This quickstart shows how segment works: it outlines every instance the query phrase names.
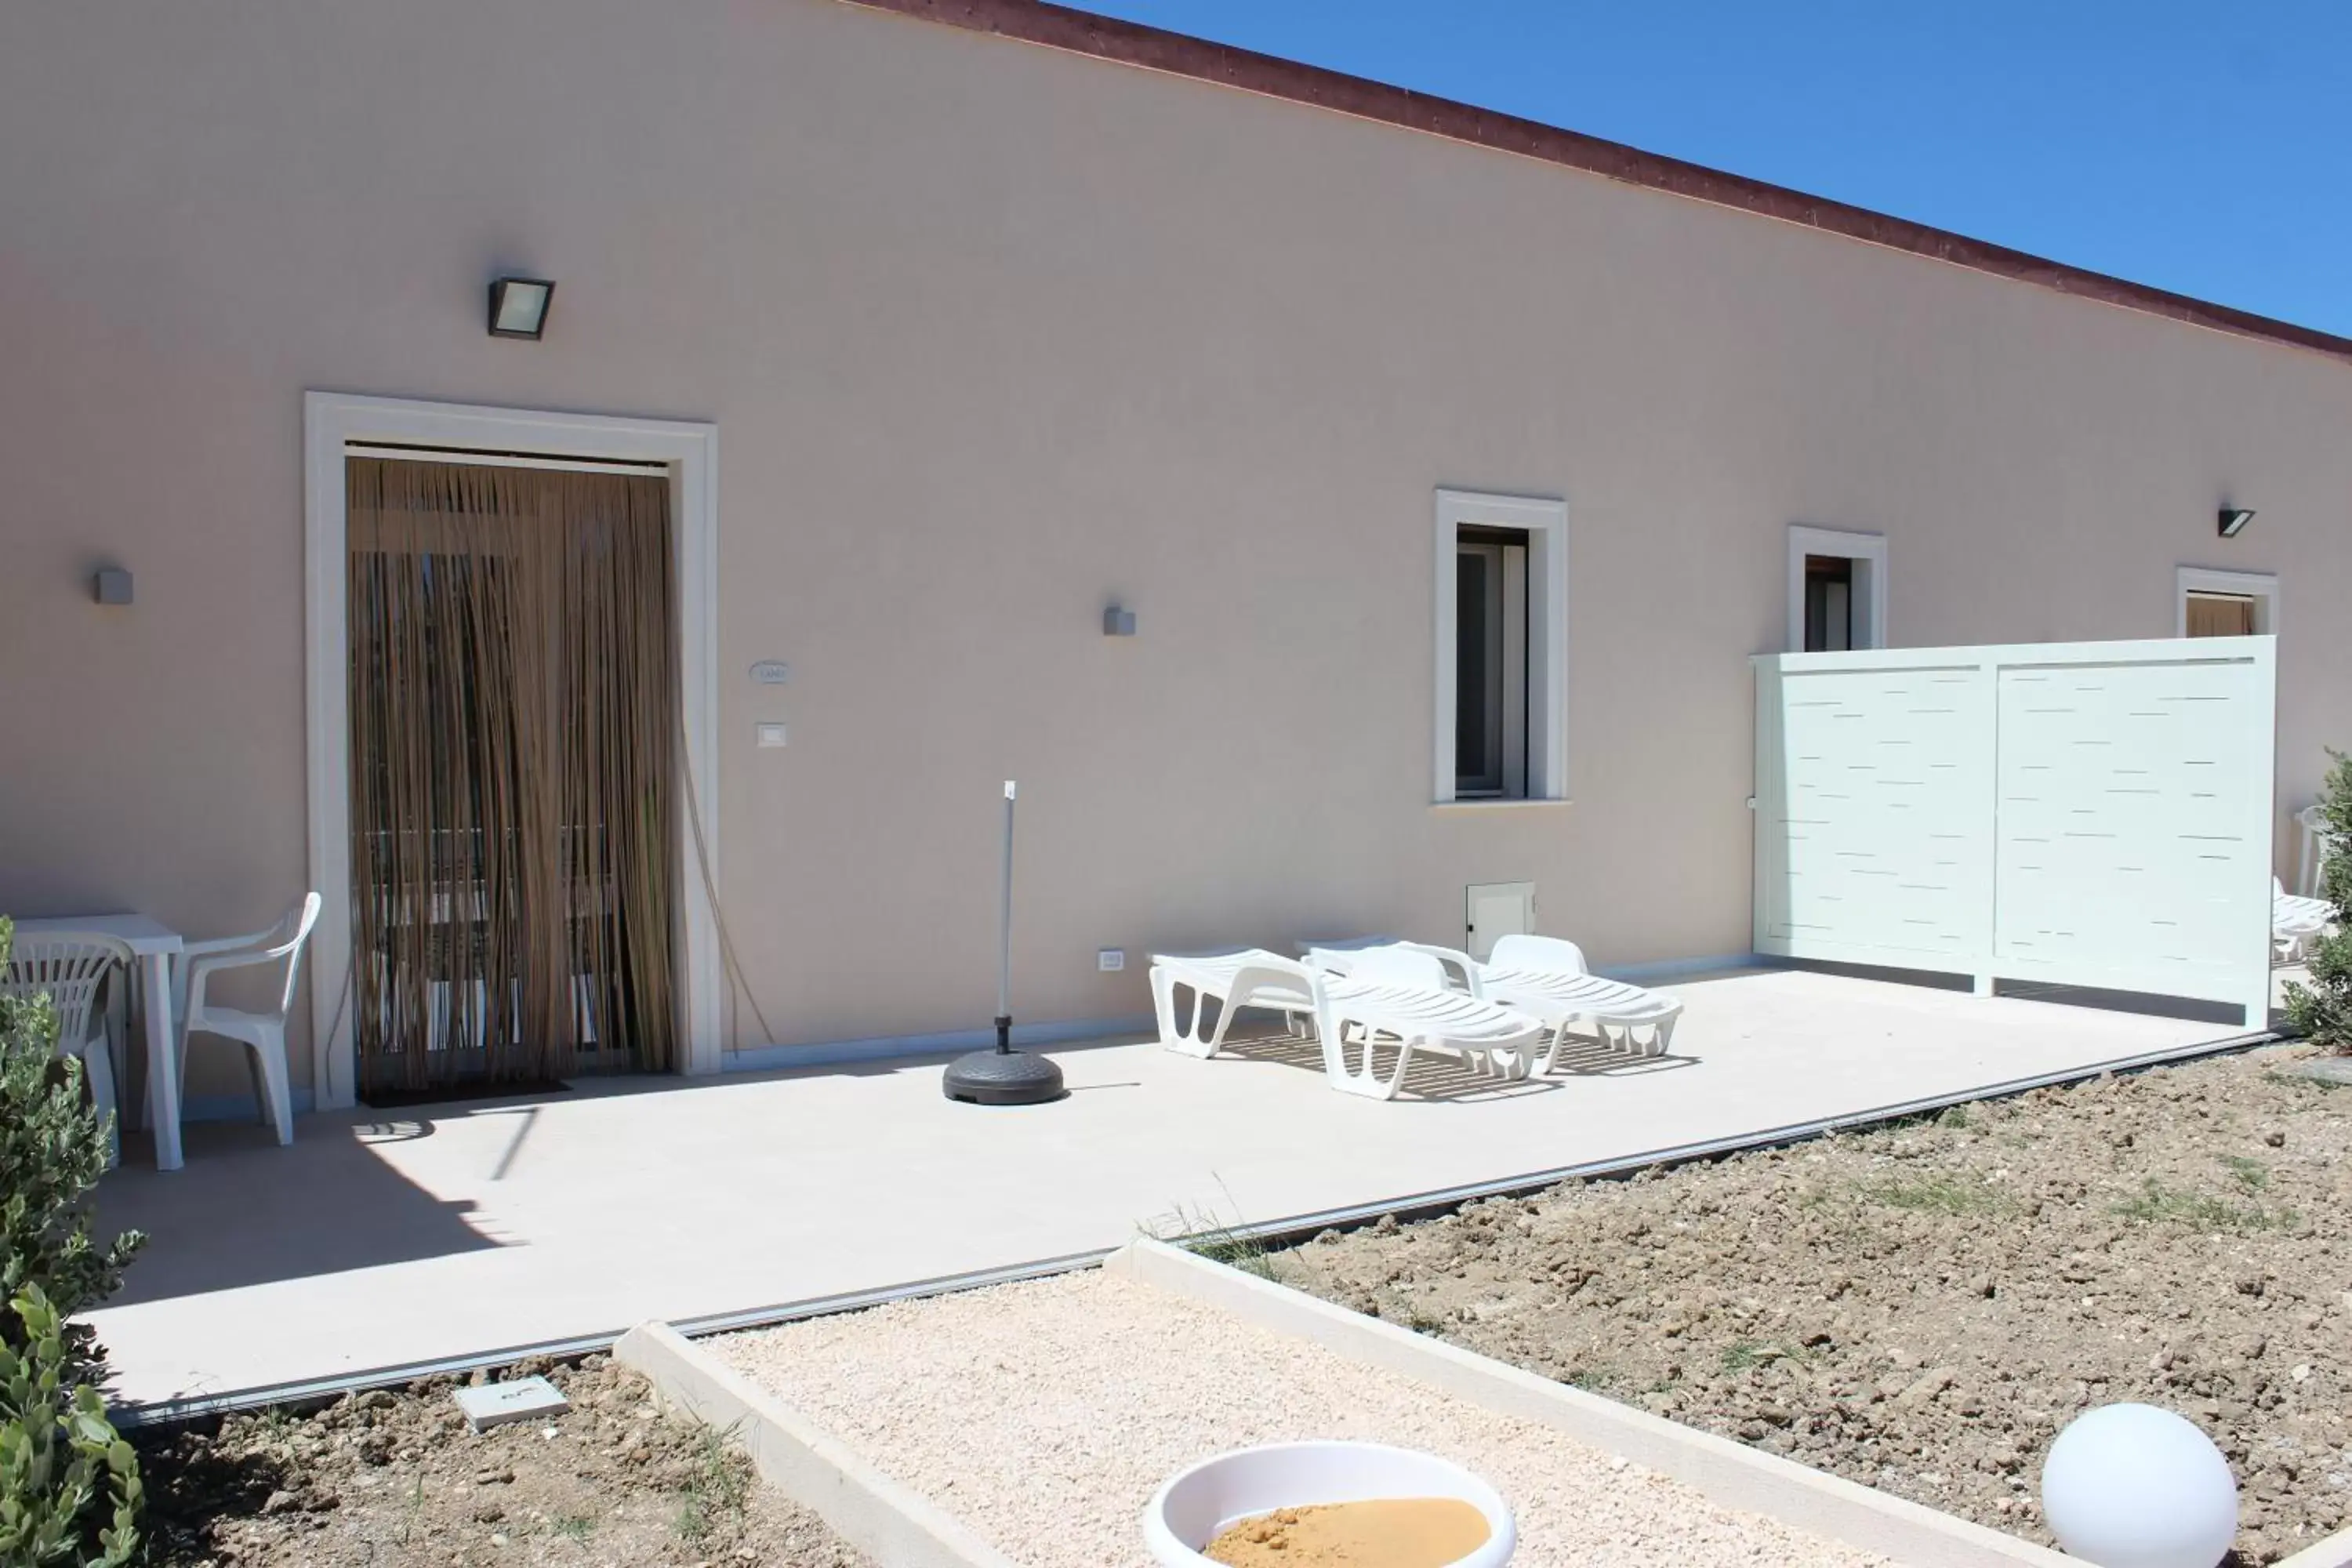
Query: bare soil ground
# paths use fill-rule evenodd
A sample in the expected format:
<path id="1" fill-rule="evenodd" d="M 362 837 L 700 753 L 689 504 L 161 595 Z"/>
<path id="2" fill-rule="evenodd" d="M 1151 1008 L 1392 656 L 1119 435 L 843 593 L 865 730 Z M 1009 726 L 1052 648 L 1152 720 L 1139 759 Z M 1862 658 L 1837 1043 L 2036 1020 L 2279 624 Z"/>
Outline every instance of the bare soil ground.
<path id="1" fill-rule="evenodd" d="M 400 1391 L 368 1391 L 311 1414 L 268 1411 L 157 1435 L 142 1445 L 151 1563 L 168 1568 L 383 1568 L 389 1565 L 555 1564 L 572 1568 L 633 1568 L 639 1564 L 705 1565 L 709 1568 L 871 1568 L 814 1516 L 757 1483 L 745 1458 L 711 1430 L 658 1410 L 646 1382 L 599 1355 L 576 1365 L 522 1363 L 512 1373 L 544 1373 L 572 1403 L 567 1414 L 472 1434 L 450 1396 L 457 1380 L 433 1379 Z"/>
<path id="2" fill-rule="evenodd" d="M 2280 1073 L 2304 1048 L 2281 1047 L 1962 1108 L 1928 1121 L 1475 1206 L 1440 1219 L 1326 1235 L 1266 1260 L 1276 1277 L 1358 1310 L 2046 1544 L 2038 1505 L 2039 1467 L 2055 1433 L 2086 1407 L 2132 1399 L 2176 1409 L 2199 1424 L 2227 1454 L 2242 1490 L 2238 1564 L 2271 1563 L 2352 1520 L 2352 1092 Z"/>

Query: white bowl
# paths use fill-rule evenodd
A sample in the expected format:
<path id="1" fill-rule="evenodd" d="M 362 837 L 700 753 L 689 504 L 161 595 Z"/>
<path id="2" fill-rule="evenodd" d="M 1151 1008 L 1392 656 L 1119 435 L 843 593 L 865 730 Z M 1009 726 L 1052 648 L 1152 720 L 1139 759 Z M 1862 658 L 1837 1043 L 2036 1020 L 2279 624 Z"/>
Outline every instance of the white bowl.
<path id="1" fill-rule="evenodd" d="M 1283 1508 L 1392 1499 L 1448 1498 L 1468 1502 L 1485 1515 L 1490 1536 L 1482 1546 L 1446 1568 L 1502 1568 L 1516 1549 L 1516 1528 L 1509 1508 L 1494 1488 L 1463 1468 L 1432 1455 L 1378 1444 L 1336 1441 L 1309 1441 L 1245 1448 L 1213 1457 L 1181 1472 L 1161 1486 L 1146 1509 L 1143 1522 L 1146 1542 L 1155 1561 L 1165 1568 L 1214 1567 L 1200 1550 L 1230 1524 Z"/>

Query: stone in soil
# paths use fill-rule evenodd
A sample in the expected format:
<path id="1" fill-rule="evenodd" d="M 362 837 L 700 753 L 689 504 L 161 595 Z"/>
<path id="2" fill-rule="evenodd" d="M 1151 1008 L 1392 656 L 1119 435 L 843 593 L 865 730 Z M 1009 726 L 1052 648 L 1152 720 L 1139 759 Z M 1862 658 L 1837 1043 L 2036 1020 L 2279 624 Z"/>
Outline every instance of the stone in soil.
<path id="1" fill-rule="evenodd" d="M 2133 1399 L 2177 1410 L 2204 1428 L 2229 1458 L 2244 1502 L 2236 1563 L 2270 1563 L 2352 1522 L 2352 1092 L 2293 1072 L 2310 1053 L 2290 1047 L 2045 1090 L 1919 1122 L 1518 1199 L 1493 1199 L 1439 1220 L 1325 1237 L 1273 1258 L 1276 1277 L 1340 1303 L 2045 1544 L 2037 1476 L 2050 1442 L 2071 1417 L 2096 1405 Z"/>

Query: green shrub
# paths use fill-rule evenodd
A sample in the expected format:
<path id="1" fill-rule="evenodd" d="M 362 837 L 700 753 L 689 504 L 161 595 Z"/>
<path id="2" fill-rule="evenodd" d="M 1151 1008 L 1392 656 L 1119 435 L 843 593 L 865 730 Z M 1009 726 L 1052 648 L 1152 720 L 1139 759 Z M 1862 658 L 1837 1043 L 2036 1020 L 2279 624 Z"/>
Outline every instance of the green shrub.
<path id="1" fill-rule="evenodd" d="M 93 1386 L 72 1376 L 77 1359 L 68 1348 L 59 1314 L 36 1285 L 12 1300 L 4 1312 L 24 1344 L 0 1344 L 0 1563 L 9 1568 L 120 1568 L 133 1559 L 141 1541 L 135 1524 L 143 1498 L 134 1453 L 106 1419 L 103 1404 Z"/>
<path id="2" fill-rule="evenodd" d="M 115 1568 L 134 1552 L 141 1493 L 135 1458 L 108 1423 L 97 1386 L 103 1375 L 102 1354 L 88 1325 L 70 1321 L 110 1296 L 142 1238 L 133 1232 L 97 1245 L 86 1200 L 107 1167 L 109 1130 L 85 1100 L 81 1063 L 55 1056 L 56 1019 L 47 998 L 0 998 L 0 1568 L 41 1568 L 62 1563 Z M 0 919 L 0 967 L 5 964 L 14 931 Z"/>
<path id="3" fill-rule="evenodd" d="M 2312 1042 L 2343 1054 L 2352 1054 L 2352 757 L 2331 752 L 2336 760 L 2321 800 L 2322 826 L 2341 848 L 2326 862 L 2320 895 L 2336 910 L 2334 931 L 2317 941 L 2307 960 L 2311 984 L 2288 984 L 2285 1006 L 2294 1027 Z"/>
<path id="4" fill-rule="evenodd" d="M 84 1202 L 106 1170 L 110 1132 L 85 1101 L 81 1063 L 55 1055 L 56 1019 L 46 997 L 0 999 L 0 1302 L 37 1286 L 63 1321 L 65 1351 L 88 1373 L 98 1367 L 98 1351 L 87 1327 L 69 1321 L 100 1304 L 119 1285 L 122 1271 L 144 1238 L 128 1232 L 101 1247 L 93 1239 L 91 1219 Z M 21 1352 L 28 1342 L 13 1314 L 0 1309 L 0 1342 Z M 14 934 L 10 922 L 0 919 L 0 966 L 5 966 Z"/>

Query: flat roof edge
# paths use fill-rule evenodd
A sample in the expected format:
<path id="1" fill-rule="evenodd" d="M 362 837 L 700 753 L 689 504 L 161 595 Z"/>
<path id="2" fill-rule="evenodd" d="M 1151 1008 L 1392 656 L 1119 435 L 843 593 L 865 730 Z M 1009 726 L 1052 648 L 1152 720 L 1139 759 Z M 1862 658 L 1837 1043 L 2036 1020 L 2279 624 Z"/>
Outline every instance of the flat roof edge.
<path id="1" fill-rule="evenodd" d="M 1283 100 L 1517 155 L 1796 225 L 2206 330 L 2313 352 L 2352 363 L 2352 340 L 2059 262 L 1933 226 L 1536 121 L 1299 62 L 1035 0 L 840 0 L 848 4 Z"/>

